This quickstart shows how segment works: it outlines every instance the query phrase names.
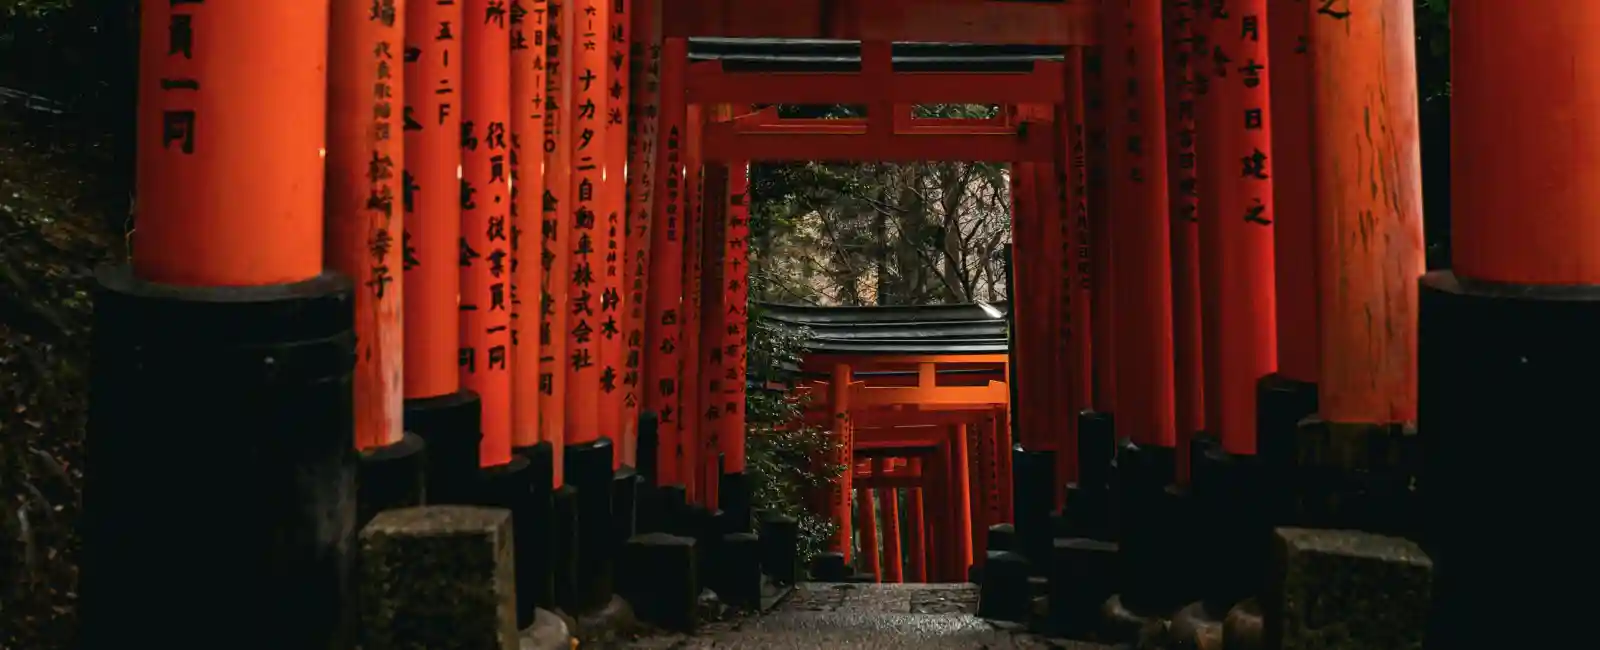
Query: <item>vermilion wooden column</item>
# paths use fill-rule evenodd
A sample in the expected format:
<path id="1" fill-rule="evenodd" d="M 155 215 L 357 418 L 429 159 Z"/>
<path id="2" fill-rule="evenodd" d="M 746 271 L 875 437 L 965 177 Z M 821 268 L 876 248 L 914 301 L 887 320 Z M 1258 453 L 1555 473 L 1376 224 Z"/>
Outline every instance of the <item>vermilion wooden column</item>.
<path id="1" fill-rule="evenodd" d="M 1416 284 L 1405 280 L 1422 275 L 1424 260 L 1414 41 L 1398 35 L 1413 24 L 1411 5 L 1384 1 L 1358 11 L 1313 13 L 1311 17 L 1312 70 L 1311 96 L 1317 121 L 1312 138 L 1321 335 L 1318 412 L 1340 438 L 1364 439 L 1363 430 L 1414 421 L 1417 407 Z M 1495 139 L 1462 138 L 1463 126 L 1452 131 L 1469 149 L 1453 151 L 1453 185 L 1481 189 L 1451 203 L 1469 218 L 1458 221 L 1454 241 L 1470 245 L 1453 249 L 1455 272 L 1464 277 L 1505 282 L 1578 284 L 1591 281 L 1584 264 L 1593 257 L 1568 243 L 1596 231 L 1590 220 L 1568 220 L 1572 228 L 1526 231 L 1493 214 L 1550 215 L 1549 219 L 1568 219 L 1569 215 L 1544 212 L 1598 203 L 1569 201 L 1570 195 L 1510 188 L 1560 188 L 1579 193 L 1578 185 L 1560 184 L 1511 164 L 1484 164 L 1470 155 L 1574 161 L 1588 157 L 1577 134 L 1558 135 L 1528 128 L 1532 117 L 1557 108 L 1528 99 L 1469 93 L 1451 105 L 1499 105 L 1501 119 L 1468 109 L 1461 124 L 1503 133 Z M 1452 14 L 1468 28 L 1463 36 L 1546 32 L 1546 28 L 1513 13 L 1464 4 Z M 1452 60 L 1476 73 L 1504 80 L 1507 88 L 1515 88 L 1521 77 L 1502 72 L 1473 53 Z M 1574 51 L 1598 51 L 1592 41 L 1566 40 L 1571 50 L 1535 41 L 1555 35 L 1530 36 L 1525 46 L 1571 59 Z M 1574 22 L 1592 24 L 1599 13 L 1589 8 L 1569 16 Z M 1347 133 L 1373 133 L 1370 140 L 1333 137 L 1342 128 Z M 1345 109 L 1358 110 L 1356 116 L 1335 113 Z M 1538 195 L 1546 205 L 1528 205 Z M 1468 90 L 1483 92 L 1469 80 Z"/>
<path id="2" fill-rule="evenodd" d="M 543 220 L 545 165 L 543 144 L 547 82 L 545 71 L 548 1 L 536 0 L 528 4 L 526 13 L 511 12 L 511 133 L 510 176 L 511 226 L 512 378 L 512 448 L 527 449 L 543 440 L 540 413 L 540 358 L 539 331 L 543 285 L 542 248 L 538 246 Z"/>
<path id="3" fill-rule="evenodd" d="M 988 522 L 984 495 L 983 475 L 979 449 L 982 444 L 985 418 L 976 418 L 968 425 L 963 447 L 967 480 L 970 544 L 975 564 L 981 565 L 985 555 Z"/>
<path id="4" fill-rule="evenodd" d="M 981 508 L 973 510 L 973 557 L 982 558 L 989 547 L 989 525 L 1000 524 L 1000 469 L 995 462 L 995 427 L 999 422 L 993 413 L 988 413 L 979 421 L 978 435 L 971 435 L 971 440 L 974 444 L 971 456 L 975 468 L 973 474 L 975 485 L 974 492 L 979 494 L 978 503 Z"/>
<path id="5" fill-rule="evenodd" d="M 1076 411 L 1073 407 L 1067 353 L 1070 341 L 1063 330 L 1064 318 L 1064 293 L 1071 278 L 1063 269 L 1067 239 L 1065 229 L 1071 226 L 1063 195 L 1065 189 L 1056 163 L 1037 163 L 1032 166 L 1032 184 L 1037 228 L 1030 232 L 1037 235 L 1036 288 L 1019 304 L 1036 307 L 1035 317 L 1023 313 L 1025 318 L 1037 318 L 1039 337 L 1037 352 L 1042 358 L 1042 384 L 1032 398 L 1043 405 L 1041 449 L 1055 451 L 1055 474 L 1062 477 L 1072 465 L 1068 450 L 1075 435 Z M 1030 106 L 1029 114 L 1041 118 L 1049 117 L 1042 108 Z M 1056 492 L 1056 500 L 1060 501 L 1061 493 Z"/>
<path id="6" fill-rule="evenodd" d="M 936 514 L 928 518 L 929 578 L 930 582 L 947 582 L 952 580 L 957 541 L 955 534 L 953 500 L 954 491 L 950 481 L 949 445 L 948 434 L 944 440 L 934 446 L 934 451 L 925 466 L 925 486 L 933 503 L 931 509 Z"/>
<path id="7" fill-rule="evenodd" d="M 703 123 L 702 108 L 690 104 L 687 115 L 686 180 L 683 273 L 685 294 L 681 310 L 682 326 L 680 333 L 682 348 L 680 364 L 683 382 L 681 396 L 680 436 L 684 450 L 680 474 L 694 503 L 705 503 L 700 484 L 702 450 L 701 439 L 703 430 L 701 388 L 701 323 L 702 295 L 701 286 L 703 267 L 702 250 L 704 246 L 704 187 L 700 137 Z"/>
<path id="8" fill-rule="evenodd" d="M 837 363 L 832 369 L 829 384 L 829 404 L 832 424 L 831 435 L 837 444 L 835 455 L 831 462 L 845 467 L 836 480 L 831 491 L 831 519 L 837 524 L 837 531 L 827 547 L 829 551 L 843 553 L 846 562 L 850 562 L 852 533 L 850 504 L 853 478 L 852 474 L 853 442 L 851 433 L 850 390 L 849 386 L 852 378 L 851 366 Z"/>
<path id="9" fill-rule="evenodd" d="M 598 273 L 602 272 L 598 302 L 598 353 L 599 375 L 598 425 L 604 436 L 611 437 L 616 443 L 613 459 L 614 467 L 632 463 L 633 443 L 631 437 L 635 424 L 625 424 L 626 322 L 625 300 L 627 287 L 624 277 L 627 269 L 626 231 L 629 146 L 629 36 L 631 0 L 610 0 L 602 4 L 608 14 L 603 49 L 606 59 L 605 101 L 596 109 L 603 112 L 603 122 L 606 133 L 603 193 L 600 232 Z"/>
<path id="10" fill-rule="evenodd" d="M 572 248 L 569 244 L 572 218 L 571 146 L 572 122 L 569 116 L 573 84 L 566 70 L 574 64 L 572 52 L 575 0 L 548 0 L 551 29 L 547 29 L 546 64 L 546 97 L 543 146 L 547 156 L 540 236 L 543 271 L 539 335 L 540 357 L 539 372 L 542 439 L 553 443 L 555 476 L 558 485 L 564 484 L 566 424 L 568 296 Z"/>
<path id="11" fill-rule="evenodd" d="M 1117 328 L 1113 361 L 1116 365 L 1116 426 L 1118 434 L 1140 444 L 1167 447 L 1175 445 L 1172 349 L 1172 316 L 1166 160 L 1164 155 L 1165 133 L 1160 0 L 1128 0 L 1126 7 L 1106 12 L 1114 15 L 1116 28 L 1108 31 L 1105 86 L 1113 109 L 1110 121 L 1111 210 L 1115 284 L 1112 307 Z"/>
<path id="12" fill-rule="evenodd" d="M 927 582 L 927 557 L 926 528 L 924 514 L 924 490 L 920 485 L 927 480 L 923 470 L 923 462 L 921 458 L 914 457 L 909 459 L 908 465 L 911 473 L 918 477 L 918 486 L 908 488 L 906 501 L 907 511 L 905 528 L 908 536 L 906 544 L 907 565 L 906 570 L 907 582 Z"/>
<path id="13" fill-rule="evenodd" d="M 1179 482 L 1187 482 L 1189 466 L 1189 440 L 1204 428 L 1204 368 L 1200 282 L 1199 202 L 1196 148 L 1196 84 L 1193 66 L 1207 64 L 1206 49 L 1196 50 L 1194 28 L 1197 2 L 1165 2 L 1164 17 L 1166 26 L 1164 43 L 1166 83 L 1167 155 L 1173 320 L 1175 409 Z"/>
<path id="14" fill-rule="evenodd" d="M 903 568 L 904 560 L 902 552 L 898 490 L 893 488 L 879 489 L 878 498 L 883 515 L 883 554 L 884 582 L 895 583 L 903 582 Z"/>
<path id="15" fill-rule="evenodd" d="M 1201 198 L 1201 222 L 1203 324 L 1207 431 L 1221 439 L 1224 449 L 1235 454 L 1255 453 L 1256 382 L 1276 369 L 1276 343 L 1274 282 L 1270 96 L 1267 70 L 1268 44 L 1266 0 L 1250 0 L 1232 3 L 1225 12 L 1203 12 L 1213 53 L 1208 65 L 1199 139 Z"/>
<path id="16" fill-rule="evenodd" d="M 1090 220 L 1087 192 L 1088 182 L 1087 132 L 1084 95 L 1083 47 L 1073 47 L 1066 50 L 1064 64 L 1064 101 L 1056 110 L 1056 120 L 1062 135 L 1062 146 L 1058 163 L 1060 204 L 1063 211 L 1061 226 L 1060 322 L 1062 382 L 1067 392 L 1065 420 L 1071 432 L 1059 452 L 1064 459 L 1062 483 L 1076 479 L 1078 462 L 1076 457 L 1079 413 L 1093 408 L 1092 346 Z"/>
<path id="17" fill-rule="evenodd" d="M 953 552 L 951 558 L 951 582 L 965 582 L 969 568 L 973 563 L 971 496 L 967 441 L 969 432 L 967 423 L 954 425 L 946 448 L 950 485 L 952 520 Z"/>
<path id="18" fill-rule="evenodd" d="M 652 348 L 647 346 L 652 233 L 656 223 L 654 208 L 659 170 L 657 152 L 662 144 L 658 139 L 661 110 L 660 64 L 662 49 L 659 0 L 634 0 L 632 5 L 630 99 L 627 182 L 628 192 L 626 213 L 627 243 L 625 320 L 626 348 L 623 383 L 625 388 L 623 425 L 634 441 L 633 464 L 639 465 L 637 436 L 640 417 L 647 410 L 657 414 L 657 467 L 640 471 L 655 471 L 657 483 L 661 485 L 661 467 L 667 459 L 675 458 L 676 429 L 672 441 L 665 441 L 661 436 L 658 410 L 648 409 L 646 403 L 657 388 L 647 383 L 646 370 L 653 357 Z M 681 297 L 681 285 L 673 277 L 674 288 Z"/>
<path id="19" fill-rule="evenodd" d="M 1311 384 L 1317 381 L 1319 370 L 1320 323 L 1318 301 L 1316 231 L 1314 223 L 1316 201 L 1312 178 L 1314 154 L 1312 148 L 1311 56 L 1309 50 L 1310 10 L 1303 1 L 1269 3 L 1267 9 L 1269 38 L 1272 151 L 1276 154 L 1272 165 L 1273 177 L 1274 245 L 1278 375 L 1288 380 Z"/>
<path id="20" fill-rule="evenodd" d="M 659 416 L 660 482 L 665 485 L 689 481 L 682 469 L 687 434 L 693 431 L 684 425 L 692 421 L 692 412 L 682 411 L 682 366 L 684 343 L 680 322 L 685 318 L 684 246 L 689 230 L 686 208 L 688 193 L 685 164 L 688 110 L 686 101 L 687 41 L 678 37 L 664 41 L 661 57 L 660 108 L 657 136 L 661 145 L 656 152 L 655 201 L 652 212 L 649 300 L 646 319 L 649 362 L 645 366 L 645 409 Z"/>
<path id="21" fill-rule="evenodd" d="M 1575 576 L 1593 570 L 1578 520 L 1551 518 L 1545 504 L 1566 510 L 1586 507 L 1595 463 L 1589 431 L 1594 401 L 1600 249 L 1596 247 L 1600 129 L 1592 118 L 1600 109 L 1592 79 L 1600 68 L 1600 5 L 1542 0 L 1512 4 L 1461 0 L 1451 3 L 1450 189 L 1452 270 L 1428 272 L 1421 284 L 1419 332 L 1406 329 L 1409 298 L 1397 278 L 1417 265 L 1416 118 L 1413 41 L 1399 36 L 1414 25 L 1411 3 L 1377 2 L 1312 15 L 1317 167 L 1319 247 L 1348 264 L 1364 264 L 1343 294 L 1323 297 L 1321 391 L 1326 419 L 1341 423 L 1402 421 L 1410 407 L 1407 339 L 1420 336 L 1420 433 L 1427 459 L 1423 484 L 1437 576 L 1436 624 L 1427 641 L 1435 647 L 1469 647 L 1481 643 L 1556 642 L 1555 635 L 1523 629 L 1486 613 L 1508 610 L 1520 619 L 1553 605 L 1564 616 L 1587 616 L 1577 603 L 1507 603 L 1499 584 L 1531 589 L 1552 574 Z M 1371 146 L 1386 156 L 1381 165 L 1357 169 L 1350 144 L 1326 143 L 1322 129 L 1343 127 L 1343 115 L 1324 123 L 1321 110 L 1349 106 L 1359 98 L 1369 106 Z M 1503 563 L 1501 549 L 1522 543 L 1521 530 L 1550 530 L 1514 566 Z M 1474 504 L 1498 504 L 1513 527 L 1483 531 Z M 1344 188 L 1326 188 L 1338 176 L 1377 185 L 1382 203 Z M 1351 317 L 1363 307 L 1389 328 L 1358 338 Z M 1348 238 L 1356 215 L 1384 239 L 1363 242 Z M 1523 463 L 1506 456 L 1536 438 L 1541 446 L 1535 462 Z M 1343 47 L 1377 47 L 1340 60 L 1324 54 Z M 1364 373 L 1371 383 L 1358 389 L 1354 381 Z M 1355 434 L 1347 424 L 1332 433 Z"/>
<path id="22" fill-rule="evenodd" d="M 375 12 L 356 3 L 333 3 L 328 48 L 328 86 L 325 215 L 325 243 L 327 264 L 353 279 L 358 288 L 354 300 L 356 343 L 354 386 L 354 445 L 363 451 L 399 443 L 402 435 L 402 243 L 395 240 L 404 224 L 394 218 L 403 208 L 401 178 L 405 168 L 402 126 L 399 120 L 405 85 L 402 72 L 405 14 L 395 9 Z"/>
<path id="23" fill-rule="evenodd" d="M 510 189 L 509 167 L 510 69 L 509 19 L 503 6 L 486 0 L 465 0 L 460 31 L 464 75 L 461 144 L 463 148 L 460 189 L 462 234 L 460 256 L 462 268 L 460 301 L 461 331 L 460 369 L 463 386 L 477 393 L 482 401 L 482 433 L 479 462 L 485 467 L 508 465 L 511 461 L 511 346 Z"/>
<path id="24" fill-rule="evenodd" d="M 705 505 L 714 508 L 719 504 L 720 470 L 722 419 L 726 366 L 724 362 L 724 332 L 727 314 L 727 295 L 725 291 L 727 212 L 726 194 L 728 185 L 729 167 L 723 163 L 708 163 L 703 167 L 701 272 L 700 281 L 701 308 L 700 313 L 700 365 L 698 390 L 701 408 L 699 431 L 700 467 L 697 474 Z M 716 117 L 720 119 L 722 113 L 719 106 Z"/>
<path id="25" fill-rule="evenodd" d="M 471 429 L 479 406 L 476 396 L 462 389 L 459 369 L 461 200 L 460 195 L 462 87 L 461 52 L 455 33 L 439 34 L 439 24 L 461 25 L 462 5 L 425 2 L 408 2 L 404 48 L 405 106 L 402 114 L 405 157 L 400 202 L 405 212 L 404 232 L 401 237 L 404 296 L 403 378 L 407 429 L 421 435 L 435 446 L 429 451 L 435 467 L 451 466 L 448 439 L 461 440 L 455 447 L 462 467 L 469 451 L 475 465 L 478 431 Z M 456 500 L 462 494 L 432 471 L 426 497 L 443 502 Z M 445 413 L 460 414 L 456 417 L 430 417 Z"/>
<path id="26" fill-rule="evenodd" d="M 882 582 L 882 571 L 880 563 L 875 503 L 872 489 L 857 489 L 856 494 L 856 516 L 860 534 L 861 572 L 871 574 L 875 581 Z"/>
<path id="27" fill-rule="evenodd" d="M 1110 193 L 1112 170 L 1110 164 L 1110 118 L 1114 114 L 1107 93 L 1109 63 L 1106 59 L 1107 48 L 1099 46 L 1086 49 L 1084 63 L 1085 76 L 1084 91 L 1085 105 L 1087 180 L 1086 197 L 1088 202 L 1091 359 L 1094 410 L 1103 414 L 1115 413 L 1116 395 L 1116 367 L 1113 357 L 1115 346 L 1114 311 L 1112 307 L 1114 288 Z M 1114 11 L 1104 11 L 1108 18 Z"/>
<path id="28" fill-rule="evenodd" d="M 1014 498 L 1012 476 L 1012 456 L 1013 442 L 1011 436 L 1011 412 L 1009 407 L 1000 407 L 995 409 L 995 415 L 997 419 L 995 441 L 995 454 L 999 475 L 998 486 L 1000 493 L 1000 522 L 1012 522 L 1014 515 Z"/>
<path id="29" fill-rule="evenodd" d="M 607 90 L 610 78 L 606 46 L 609 13 L 603 0 L 572 0 L 574 26 L 566 37 L 573 39 L 571 65 L 567 66 L 568 83 L 572 83 L 570 119 L 571 219 L 568 232 L 570 256 L 567 304 L 566 397 L 566 445 L 589 443 L 614 432 L 601 432 L 599 416 L 603 374 L 600 341 L 606 317 L 604 290 L 606 270 L 606 171 L 608 158 L 606 115 Z"/>
<path id="30" fill-rule="evenodd" d="M 726 459 L 722 472 L 730 474 L 743 474 L 745 467 L 746 336 L 749 268 L 749 207 L 748 203 L 749 167 L 747 163 L 735 162 L 726 167 L 728 173 L 723 240 L 722 270 L 720 288 L 723 295 L 720 335 L 721 386 L 718 449 Z"/>
<path id="31" fill-rule="evenodd" d="M 1012 288 L 1018 295 L 1011 297 L 1011 317 L 1014 330 L 1011 359 L 1015 366 L 1015 388 L 1013 392 L 1017 401 L 1017 436 L 1021 444 L 1031 449 L 1041 449 L 1048 443 L 1041 438 L 1050 428 L 1048 417 L 1050 402 L 1039 398 L 1047 393 L 1048 375 L 1051 359 L 1043 353 L 1047 348 L 1043 339 L 1048 335 L 1047 316 L 1049 305 L 1041 235 L 1043 230 L 1035 179 L 1035 164 L 1023 162 L 1011 165 L 1012 258 L 1011 262 Z"/>

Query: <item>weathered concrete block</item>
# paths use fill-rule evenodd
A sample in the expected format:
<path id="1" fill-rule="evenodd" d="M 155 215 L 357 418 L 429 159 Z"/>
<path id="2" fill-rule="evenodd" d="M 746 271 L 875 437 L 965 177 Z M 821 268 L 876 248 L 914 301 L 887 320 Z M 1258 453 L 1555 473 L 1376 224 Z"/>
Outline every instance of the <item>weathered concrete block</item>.
<path id="1" fill-rule="evenodd" d="M 1433 566 L 1429 557 L 1411 541 L 1356 531 L 1282 528 L 1275 530 L 1273 562 L 1267 592 L 1262 601 L 1266 647 L 1293 650 L 1413 650 L 1422 647 L 1432 594 Z"/>
<path id="2" fill-rule="evenodd" d="M 1049 619 L 1052 632 L 1076 638 L 1085 638 L 1098 629 L 1100 620 L 1100 608 L 1115 592 L 1119 574 L 1118 563 L 1119 557 L 1117 543 L 1084 538 L 1054 539 L 1049 592 Z"/>
<path id="3" fill-rule="evenodd" d="M 519 645 L 516 611 L 511 512 L 505 509 L 462 506 L 433 506 L 386 511 L 376 516 L 360 534 L 361 646 L 367 650 L 515 650 Z"/>
<path id="4" fill-rule="evenodd" d="M 1010 551 L 988 551 L 985 560 L 983 581 L 981 585 L 977 615 L 984 618 L 1017 623 L 1027 623 L 1031 611 L 1032 591 L 1029 580 L 1032 569 L 1026 557 L 1019 553 Z"/>
<path id="5" fill-rule="evenodd" d="M 693 632 L 698 624 L 698 600 L 700 592 L 694 539 L 662 533 L 651 533 L 633 537 L 624 546 L 621 565 L 633 578 L 625 582 L 627 592 L 623 595 L 630 603 L 639 621 L 673 631 Z"/>

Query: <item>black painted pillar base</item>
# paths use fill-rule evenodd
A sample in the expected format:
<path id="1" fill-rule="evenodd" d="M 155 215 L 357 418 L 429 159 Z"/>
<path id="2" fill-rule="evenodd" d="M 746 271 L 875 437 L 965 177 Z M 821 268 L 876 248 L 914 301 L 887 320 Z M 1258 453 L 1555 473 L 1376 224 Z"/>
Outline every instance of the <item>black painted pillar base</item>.
<path id="1" fill-rule="evenodd" d="M 607 607 L 613 595 L 613 573 L 616 544 L 612 515 L 613 445 L 609 438 L 601 438 L 596 441 L 565 445 L 564 458 L 566 482 L 577 489 L 577 554 L 578 564 L 577 589 L 573 605 L 577 609 L 568 613 L 578 617 Z"/>
<path id="2" fill-rule="evenodd" d="M 654 487 L 659 485 L 659 466 L 660 460 L 659 437 L 659 418 L 655 412 L 642 412 L 639 418 L 636 437 L 635 469 L 639 474 L 642 485 Z"/>
<path id="3" fill-rule="evenodd" d="M 842 553 L 838 552 L 824 552 L 817 555 L 813 560 L 810 572 L 812 580 L 822 582 L 843 582 L 848 579 L 851 570 Z"/>
<path id="4" fill-rule="evenodd" d="M 136 645 L 200 647 L 225 639 L 241 649 L 314 648 L 336 650 L 350 647 L 351 575 L 357 516 L 352 384 L 355 355 L 351 282 L 331 272 L 299 283 L 259 287 L 196 288 L 154 284 L 135 279 L 125 266 L 97 273 L 88 420 L 80 647 L 96 650 Z"/>
<path id="5" fill-rule="evenodd" d="M 1301 501 L 1307 482 L 1299 464 L 1301 422 L 1315 414 L 1318 408 L 1317 384 L 1291 379 L 1275 373 L 1264 377 L 1257 383 L 1257 455 L 1261 462 L 1268 488 L 1266 505 L 1274 522 L 1281 525 L 1297 525 L 1301 519 Z"/>
<path id="6" fill-rule="evenodd" d="M 535 552 L 538 546 L 536 540 L 532 539 L 535 513 L 533 498 L 534 471 L 529 460 L 519 455 L 513 455 L 507 464 L 481 468 L 480 504 L 508 509 L 512 516 L 512 539 L 514 556 L 519 562 L 515 565 L 517 625 L 519 629 L 530 626 L 534 619 L 538 594 L 532 574 L 521 565 L 522 558 Z M 520 535 L 525 532 L 529 534 L 526 540 Z"/>
<path id="7" fill-rule="evenodd" d="M 1112 481 L 1113 466 L 1117 447 L 1114 418 L 1111 414 L 1085 410 L 1078 414 L 1078 430 L 1077 451 L 1079 463 L 1077 484 L 1087 490 L 1109 487 Z"/>
<path id="8" fill-rule="evenodd" d="M 558 608 L 554 587 L 555 514 L 554 495 L 554 446 L 548 441 L 531 446 L 515 448 L 513 452 L 529 461 L 531 482 L 527 516 L 513 521 L 515 542 L 517 548 L 516 565 L 519 595 L 531 593 L 536 607 L 552 611 Z"/>
<path id="9" fill-rule="evenodd" d="M 456 393 L 435 397 L 406 400 L 404 404 L 404 425 L 406 430 L 422 438 L 426 445 L 426 496 L 428 504 L 470 504 L 474 501 L 478 479 L 481 432 L 481 400 L 474 392 L 464 390 Z"/>
<path id="10" fill-rule="evenodd" d="M 552 524 L 549 532 L 551 536 L 551 577 L 558 610 L 572 617 L 577 609 L 580 577 L 579 564 L 579 544 L 578 529 L 579 491 L 570 485 L 563 485 L 552 492 Z"/>
<path id="11" fill-rule="evenodd" d="M 758 531 L 761 548 L 761 565 L 764 572 L 776 583 L 782 585 L 794 585 L 800 577 L 799 562 L 799 525 L 795 518 L 777 512 L 763 512 L 759 518 L 759 527 Z"/>
<path id="12" fill-rule="evenodd" d="M 1194 438 L 1191 448 L 1191 485 L 1194 537 L 1184 546 L 1192 564 L 1188 575 L 1194 583 L 1188 597 L 1202 599 L 1203 607 L 1191 610 L 1197 623 L 1214 614 L 1217 621 L 1237 602 L 1257 593 L 1265 581 L 1272 525 L 1270 484 L 1265 478 L 1264 464 L 1259 456 L 1228 454 L 1214 436 L 1203 434 Z"/>
<path id="13" fill-rule="evenodd" d="M 750 532 L 752 524 L 752 502 L 751 487 L 747 475 L 743 472 L 721 473 L 719 481 L 719 505 L 732 528 L 727 533 Z"/>
<path id="14" fill-rule="evenodd" d="M 637 533 L 638 512 L 640 491 L 640 478 L 634 467 L 624 466 L 613 472 L 611 487 L 611 508 L 613 531 L 615 544 L 619 546 Z"/>
<path id="15" fill-rule="evenodd" d="M 1125 440 L 1119 447 L 1116 479 L 1117 537 L 1122 575 L 1119 582 L 1120 607 L 1142 616 L 1167 616 L 1185 601 L 1183 571 L 1189 568 L 1183 563 L 1182 545 L 1196 533 L 1188 525 L 1189 500 L 1185 491 L 1172 486 L 1176 468 L 1176 452 L 1172 447 L 1142 446 Z"/>
<path id="16" fill-rule="evenodd" d="M 1590 547 L 1589 521 L 1579 514 L 1591 505 L 1596 454 L 1595 409 L 1600 383 L 1600 286 L 1511 286 L 1479 282 L 1437 270 L 1420 280 L 1419 372 L 1419 433 L 1426 457 L 1418 480 L 1425 513 L 1424 546 L 1435 562 L 1436 609 L 1427 648 L 1550 646 L 1559 634 L 1528 621 L 1583 620 L 1594 614 L 1585 598 L 1506 598 L 1507 594 L 1548 594 L 1553 580 L 1564 583 L 1593 573 L 1598 562 Z"/>
<path id="17" fill-rule="evenodd" d="M 357 473 L 358 529 L 363 526 L 381 510 L 422 505 L 425 499 L 426 450 L 424 441 L 420 436 L 407 432 L 395 444 L 361 451 Z"/>
<path id="18" fill-rule="evenodd" d="M 1043 572 L 1047 569 L 1053 534 L 1050 515 L 1055 506 L 1054 491 L 1057 485 L 1054 476 L 1055 453 L 1048 451 L 1029 451 L 1018 445 L 1013 448 L 1013 495 L 1015 528 L 1017 539 L 1016 551 L 1025 557 L 1034 570 Z"/>

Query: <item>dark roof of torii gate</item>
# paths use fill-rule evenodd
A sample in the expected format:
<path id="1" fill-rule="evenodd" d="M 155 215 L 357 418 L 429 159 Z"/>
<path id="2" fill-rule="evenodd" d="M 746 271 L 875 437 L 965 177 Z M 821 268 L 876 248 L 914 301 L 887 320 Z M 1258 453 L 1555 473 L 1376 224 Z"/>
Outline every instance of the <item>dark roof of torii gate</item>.
<path id="1" fill-rule="evenodd" d="M 855 72 L 860 70 L 860 41 L 796 39 L 692 38 L 688 40 L 691 61 L 719 60 L 729 72 Z M 1064 48 L 1060 46 L 967 44 L 963 43 L 896 43 L 891 46 L 894 70 L 904 72 L 1014 72 L 1030 70 L 1035 61 L 1063 61 Z"/>
<path id="2" fill-rule="evenodd" d="M 990 305 L 1003 315 L 997 318 L 977 304 L 870 307 L 821 307 L 761 303 L 758 309 L 761 318 L 809 328 L 811 335 L 805 346 L 813 354 L 870 355 L 976 355 L 1005 354 L 1008 350 L 1007 324 L 1008 302 Z"/>

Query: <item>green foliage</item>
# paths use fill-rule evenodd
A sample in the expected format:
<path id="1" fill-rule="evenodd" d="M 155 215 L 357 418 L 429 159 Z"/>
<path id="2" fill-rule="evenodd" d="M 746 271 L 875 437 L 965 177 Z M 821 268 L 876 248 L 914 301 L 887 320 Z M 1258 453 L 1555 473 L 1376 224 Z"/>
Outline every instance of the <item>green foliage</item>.
<path id="1" fill-rule="evenodd" d="M 836 525 L 806 507 L 845 469 L 842 465 L 830 464 L 838 444 L 824 430 L 802 424 L 805 401 L 782 389 L 752 388 L 747 395 L 746 468 L 751 480 L 754 507 L 793 516 L 799 523 L 801 560 L 807 564 L 836 530 Z M 757 309 L 751 309 L 748 329 L 748 362 L 751 378 L 761 386 L 788 386 L 794 379 L 809 331 L 761 319 Z"/>

